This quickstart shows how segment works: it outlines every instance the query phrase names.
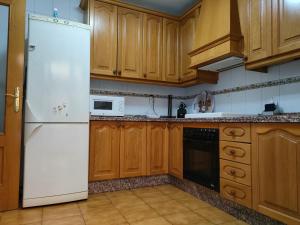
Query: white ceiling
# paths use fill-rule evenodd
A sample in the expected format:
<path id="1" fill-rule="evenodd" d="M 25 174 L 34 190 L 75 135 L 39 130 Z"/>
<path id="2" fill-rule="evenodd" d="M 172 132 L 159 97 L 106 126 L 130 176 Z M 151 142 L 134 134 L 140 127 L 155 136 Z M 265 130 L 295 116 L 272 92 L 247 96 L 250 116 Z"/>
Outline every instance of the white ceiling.
<path id="1" fill-rule="evenodd" d="M 192 7 L 198 0 L 121 0 L 124 2 L 129 3 L 140 6 L 145 8 L 154 10 L 166 13 L 173 15 L 178 16 L 182 15 L 185 11 Z"/>

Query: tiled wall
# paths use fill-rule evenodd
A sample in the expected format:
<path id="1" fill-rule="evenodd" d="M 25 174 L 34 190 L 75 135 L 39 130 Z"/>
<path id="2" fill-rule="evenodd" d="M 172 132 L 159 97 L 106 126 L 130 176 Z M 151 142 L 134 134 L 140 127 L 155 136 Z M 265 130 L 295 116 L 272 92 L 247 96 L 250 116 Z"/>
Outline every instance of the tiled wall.
<path id="1" fill-rule="evenodd" d="M 264 104 L 274 100 L 274 102 L 278 103 L 281 109 L 285 112 L 300 112 L 300 82 L 296 83 L 256 89 L 217 95 L 215 97 L 215 111 L 220 112 L 256 113 L 261 113 L 264 108 Z M 298 76 L 300 76 L 300 60 L 297 60 L 284 64 L 273 66 L 269 68 L 268 73 L 263 73 L 248 71 L 241 67 L 220 73 L 219 80 L 217 85 L 200 85 L 187 89 L 187 95 L 195 94 L 202 90 L 211 90 L 209 91 L 219 90 L 252 84 Z"/>

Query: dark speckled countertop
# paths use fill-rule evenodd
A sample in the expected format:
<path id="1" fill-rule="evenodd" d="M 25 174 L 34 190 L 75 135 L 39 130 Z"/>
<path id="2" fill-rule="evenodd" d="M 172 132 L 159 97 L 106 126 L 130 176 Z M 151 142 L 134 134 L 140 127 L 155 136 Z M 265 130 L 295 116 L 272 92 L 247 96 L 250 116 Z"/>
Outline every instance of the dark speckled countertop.
<path id="1" fill-rule="evenodd" d="M 90 116 L 90 120 L 93 121 L 130 121 L 134 122 L 138 121 L 145 122 L 182 122 L 186 123 L 191 122 L 200 122 L 206 123 L 204 122 L 227 123 L 300 123 L 300 113 L 287 113 L 289 114 L 284 114 L 272 116 L 267 116 L 261 115 L 253 116 L 231 117 L 226 117 L 204 118 L 195 118 L 191 119 L 179 118 L 149 118 L 145 116 L 134 116 L 114 117 L 94 116 Z"/>

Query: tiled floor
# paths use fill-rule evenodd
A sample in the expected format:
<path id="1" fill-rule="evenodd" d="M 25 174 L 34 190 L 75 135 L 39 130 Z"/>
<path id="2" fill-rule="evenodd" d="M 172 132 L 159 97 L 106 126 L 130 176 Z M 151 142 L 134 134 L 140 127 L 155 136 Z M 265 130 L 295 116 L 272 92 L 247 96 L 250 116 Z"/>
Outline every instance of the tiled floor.
<path id="1" fill-rule="evenodd" d="M 246 225 L 246 223 L 236 220 L 235 218 L 184 192 L 171 185 L 163 185 L 151 188 L 142 188 L 129 191 L 124 191 L 98 194 L 90 196 L 89 200 L 80 202 L 53 206 L 11 211 L 0 214 L 0 225 L 130 225 L 202 225 L 210 225 L 214 224 L 231 225 Z"/>

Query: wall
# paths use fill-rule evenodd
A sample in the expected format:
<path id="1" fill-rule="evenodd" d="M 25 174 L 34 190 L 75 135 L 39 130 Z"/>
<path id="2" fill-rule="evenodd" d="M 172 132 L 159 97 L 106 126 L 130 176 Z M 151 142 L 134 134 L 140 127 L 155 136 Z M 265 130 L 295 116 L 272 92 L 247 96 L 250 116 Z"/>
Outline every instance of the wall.
<path id="1" fill-rule="evenodd" d="M 215 95 L 215 111 L 220 112 L 254 113 L 256 114 L 262 112 L 264 108 L 264 104 L 273 100 L 278 103 L 283 112 L 300 112 L 300 82 L 298 81 L 293 83 L 280 85 L 276 86 L 272 86 L 272 82 L 282 79 L 293 78 L 300 76 L 300 60 L 298 60 L 283 64 L 270 67 L 269 66 L 268 73 L 263 73 L 248 71 L 241 67 L 220 73 L 219 80 L 217 85 L 199 85 L 188 89 L 186 94 L 191 95 L 199 93 L 201 90 L 218 91 L 225 89 L 237 87 L 247 86 L 252 90 L 247 90 Z M 251 89 L 252 84 L 259 84 L 263 82 L 267 82 L 264 88 Z M 282 83 L 285 83 L 284 79 Z"/>
<path id="2" fill-rule="evenodd" d="M 0 4 L 0 131 L 1 133 L 4 129 L 4 123 L 5 103 L 6 82 L 7 67 L 7 63 L 8 35 L 8 24 L 9 10 L 7 6 L 1 6 Z"/>

